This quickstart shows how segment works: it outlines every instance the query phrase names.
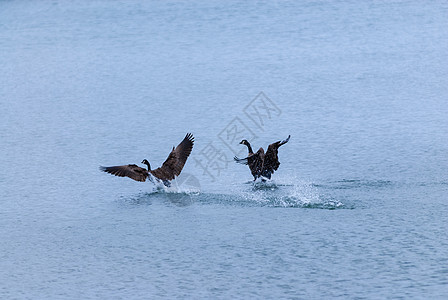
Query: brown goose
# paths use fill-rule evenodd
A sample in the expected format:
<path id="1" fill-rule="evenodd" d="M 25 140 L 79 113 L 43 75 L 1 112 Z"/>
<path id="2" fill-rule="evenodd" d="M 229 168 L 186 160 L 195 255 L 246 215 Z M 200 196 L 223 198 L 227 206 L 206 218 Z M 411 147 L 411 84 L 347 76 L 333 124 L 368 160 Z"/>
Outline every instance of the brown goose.
<path id="1" fill-rule="evenodd" d="M 239 159 L 239 158 L 235 156 L 234 159 L 236 162 L 248 165 L 254 178 L 254 180 L 259 177 L 261 176 L 262 169 L 263 167 L 263 159 L 265 155 L 264 150 L 264 149 L 260 147 L 260 149 L 255 153 L 253 153 L 252 147 L 248 141 L 244 139 L 239 143 L 245 145 L 246 145 L 248 149 L 248 155 L 247 157 L 243 159 Z"/>
<path id="2" fill-rule="evenodd" d="M 180 174 L 186 162 L 186 161 L 192 150 L 194 142 L 194 136 L 190 133 L 187 134 L 180 144 L 175 149 L 174 146 L 168 157 L 162 165 L 162 166 L 151 171 L 150 163 L 145 159 L 141 162 L 147 165 L 147 169 L 142 168 L 134 164 L 108 167 L 100 167 L 100 170 L 121 177 L 128 177 L 137 181 L 145 182 L 148 178 L 152 181 L 151 175 L 162 181 L 165 186 L 170 186 L 170 181 Z"/>
<path id="3" fill-rule="evenodd" d="M 290 136 L 289 134 L 288 138 L 282 141 L 278 141 L 269 145 L 267 150 L 265 154 L 263 147 L 261 148 L 254 154 L 251 146 L 247 140 L 243 140 L 239 143 L 247 146 L 249 154 L 246 158 L 241 159 L 235 156 L 234 159 L 237 163 L 244 164 L 248 165 L 255 180 L 259 177 L 271 179 L 271 174 L 277 170 L 280 164 L 278 160 L 278 148 L 289 141 Z"/>

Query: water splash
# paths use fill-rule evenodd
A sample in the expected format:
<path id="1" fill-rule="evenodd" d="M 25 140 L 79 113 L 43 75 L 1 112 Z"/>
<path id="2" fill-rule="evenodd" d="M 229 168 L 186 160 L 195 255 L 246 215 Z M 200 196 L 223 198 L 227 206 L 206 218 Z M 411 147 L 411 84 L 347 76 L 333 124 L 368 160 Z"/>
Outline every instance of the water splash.
<path id="1" fill-rule="evenodd" d="M 199 194 L 201 191 L 201 186 L 198 179 L 194 176 L 188 173 L 183 173 L 170 182 L 170 186 L 166 186 L 160 181 L 152 181 L 152 191 L 149 192 L 149 194 L 158 194 L 162 193 L 173 194 L 184 194 L 188 195 L 193 194 Z"/>
<path id="2" fill-rule="evenodd" d="M 199 183 L 195 177 L 185 173 L 186 176 L 178 178 L 172 181 L 170 187 L 166 187 L 161 183 L 152 185 L 153 190 L 144 194 L 149 199 L 155 197 L 179 206 L 186 206 L 194 203 L 203 204 L 214 204 L 262 207 L 309 208 L 328 209 L 350 208 L 341 202 L 323 194 L 318 185 L 311 182 L 302 180 L 295 177 L 279 178 L 272 180 L 241 183 L 234 183 L 228 188 L 231 192 L 222 194 L 218 193 L 205 193 L 201 191 Z"/>
<path id="3" fill-rule="evenodd" d="M 243 188 L 238 191 L 240 197 L 249 203 L 254 203 L 261 206 L 282 207 L 314 208 L 329 209 L 344 208 L 344 204 L 342 202 L 326 197 L 320 193 L 318 189 L 313 183 L 304 181 L 296 178 L 297 177 L 288 177 L 286 180 L 281 178 L 274 180 L 270 180 L 263 182 L 259 181 L 246 183 Z"/>

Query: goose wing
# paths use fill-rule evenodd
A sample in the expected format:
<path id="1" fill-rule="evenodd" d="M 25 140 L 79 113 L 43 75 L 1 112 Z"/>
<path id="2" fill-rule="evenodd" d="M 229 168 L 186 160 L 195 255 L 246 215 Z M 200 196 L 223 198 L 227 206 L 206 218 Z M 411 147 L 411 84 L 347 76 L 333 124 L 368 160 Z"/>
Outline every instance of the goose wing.
<path id="1" fill-rule="evenodd" d="M 280 164 L 280 163 L 278 159 L 278 148 L 289 141 L 290 137 L 290 134 L 287 139 L 282 141 L 278 141 L 269 145 L 267 150 L 266 153 L 264 161 L 263 170 L 263 176 L 265 176 L 264 174 L 270 174 L 277 170 Z"/>
<path id="2" fill-rule="evenodd" d="M 248 165 L 250 169 L 253 176 L 258 178 L 261 174 L 263 166 L 264 156 L 265 156 L 263 147 L 262 149 L 261 147 L 256 153 L 252 154 L 245 158 L 239 158 L 235 156 L 234 159 L 237 163 Z"/>
<path id="3" fill-rule="evenodd" d="M 186 161 L 192 150 L 194 142 L 194 138 L 191 133 L 187 133 L 187 134 L 180 144 L 175 148 L 173 146 L 173 149 L 161 167 L 150 171 L 154 176 L 162 180 L 171 180 L 180 174 L 186 162 Z"/>
<path id="4" fill-rule="evenodd" d="M 148 175 L 148 171 L 145 169 L 138 166 L 134 164 L 130 164 L 128 165 L 116 166 L 106 167 L 100 166 L 100 170 L 111 174 L 116 176 L 123 177 L 128 177 L 137 181 L 143 182 L 147 179 Z"/>

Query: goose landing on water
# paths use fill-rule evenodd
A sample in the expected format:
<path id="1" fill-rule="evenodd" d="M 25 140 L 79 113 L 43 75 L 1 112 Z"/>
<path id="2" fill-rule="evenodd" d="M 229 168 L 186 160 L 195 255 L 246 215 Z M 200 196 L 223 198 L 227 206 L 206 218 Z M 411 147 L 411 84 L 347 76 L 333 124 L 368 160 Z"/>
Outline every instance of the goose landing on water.
<path id="1" fill-rule="evenodd" d="M 242 159 L 235 156 L 234 159 L 237 163 L 248 165 L 252 174 L 254 177 L 254 181 L 261 177 L 263 181 L 264 178 L 271 179 L 271 174 L 275 172 L 278 168 L 280 164 L 278 157 L 278 148 L 288 142 L 290 138 L 290 134 L 285 140 L 276 142 L 269 145 L 267 150 L 265 154 L 263 147 L 261 148 L 254 154 L 250 144 L 247 140 L 243 140 L 239 143 L 248 146 L 248 156 Z"/>
<path id="2" fill-rule="evenodd" d="M 165 186 L 170 186 L 170 181 L 180 174 L 186 162 L 186 161 L 192 150 L 194 142 L 194 138 L 192 134 L 188 133 L 180 144 L 175 148 L 171 152 L 161 167 L 151 170 L 150 163 L 145 159 L 141 162 L 147 165 L 147 169 L 142 168 L 134 164 L 108 167 L 100 167 L 100 170 L 120 177 L 128 177 L 137 181 L 145 182 L 148 178 L 152 181 L 152 176 L 158 180 L 162 181 Z"/>

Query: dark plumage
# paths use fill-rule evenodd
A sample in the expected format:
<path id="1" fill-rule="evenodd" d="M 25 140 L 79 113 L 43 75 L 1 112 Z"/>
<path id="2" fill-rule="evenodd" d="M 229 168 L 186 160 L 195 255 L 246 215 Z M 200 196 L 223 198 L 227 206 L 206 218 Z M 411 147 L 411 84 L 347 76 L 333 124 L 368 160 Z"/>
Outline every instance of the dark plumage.
<path id="1" fill-rule="evenodd" d="M 188 133 L 180 144 L 175 149 L 174 146 L 168 157 L 162 165 L 162 166 L 152 171 L 148 161 L 145 159 L 141 162 L 147 165 L 147 169 L 142 168 L 134 164 L 108 167 L 100 167 L 100 170 L 121 177 L 128 177 L 137 181 L 145 182 L 151 173 L 151 175 L 163 181 L 165 185 L 169 186 L 169 181 L 173 179 L 180 174 L 186 162 L 186 161 L 192 150 L 194 142 L 194 138 L 192 134 Z"/>
<path id="2" fill-rule="evenodd" d="M 235 156 L 234 159 L 237 163 L 245 164 L 248 165 L 255 180 L 260 177 L 271 179 L 271 174 L 277 170 L 280 164 L 278 160 L 278 148 L 290 140 L 290 134 L 287 139 L 283 141 L 278 141 L 269 145 L 267 150 L 265 154 L 263 147 L 261 148 L 254 154 L 252 148 L 247 140 L 243 140 L 239 143 L 248 146 L 248 157 L 241 159 Z"/>

